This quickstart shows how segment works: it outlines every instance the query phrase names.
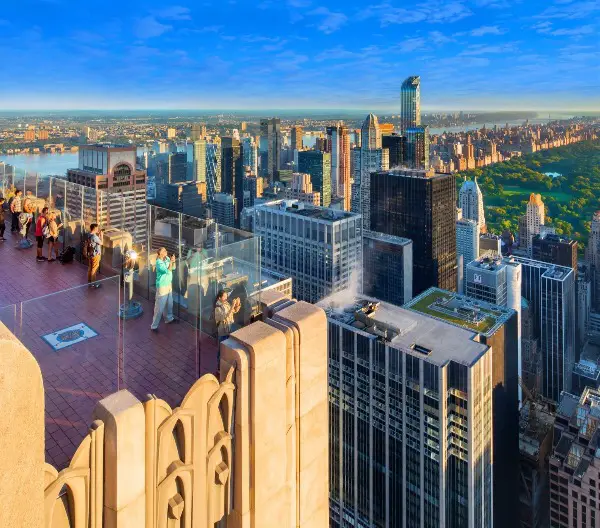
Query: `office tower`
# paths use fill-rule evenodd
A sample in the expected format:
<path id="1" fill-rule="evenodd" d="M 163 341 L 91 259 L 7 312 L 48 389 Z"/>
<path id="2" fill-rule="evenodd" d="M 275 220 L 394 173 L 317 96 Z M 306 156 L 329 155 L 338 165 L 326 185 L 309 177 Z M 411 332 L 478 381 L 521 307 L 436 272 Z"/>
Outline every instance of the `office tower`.
<path id="1" fill-rule="evenodd" d="M 297 172 L 310 174 L 313 188 L 320 193 L 321 201 L 321 206 L 328 207 L 331 202 L 331 154 L 327 152 L 323 152 L 314 150 L 306 150 L 298 153 L 298 165 Z"/>
<path id="2" fill-rule="evenodd" d="M 404 135 L 411 128 L 418 127 L 421 125 L 420 104 L 420 76 L 410 76 L 402 83 L 401 90 L 401 131 Z"/>
<path id="3" fill-rule="evenodd" d="M 204 215 L 206 199 L 206 182 L 181 182 L 158 186 L 154 204 L 160 207 L 174 211 L 177 211 L 190 216 L 203 217 Z"/>
<path id="4" fill-rule="evenodd" d="M 303 126 L 296 125 L 291 128 L 291 149 L 296 150 L 302 150 L 303 146 Z"/>
<path id="5" fill-rule="evenodd" d="M 71 218 L 84 218 L 88 222 L 84 229 L 89 229 L 89 223 L 98 223 L 101 228 L 109 226 L 132 233 L 133 243 L 145 243 L 147 234 L 146 189 L 146 171 L 136 169 L 136 146 L 99 145 L 83 145 L 79 147 L 78 168 L 67 170 L 67 180 L 89 188 L 90 189 L 82 194 L 66 192 L 66 206 Z"/>
<path id="6" fill-rule="evenodd" d="M 251 173 L 258 176 L 258 158 L 257 145 L 253 137 L 245 137 L 242 141 L 243 165 L 250 168 Z"/>
<path id="7" fill-rule="evenodd" d="M 554 449 L 549 461 L 550 473 L 550 526 L 555 527 L 587 527 L 596 526 L 600 516 L 599 503 L 600 437 L 597 432 L 600 425 L 600 390 L 587 388 L 580 397 L 567 392 L 563 393 L 556 414 L 554 425 Z"/>
<path id="8" fill-rule="evenodd" d="M 328 142 L 327 138 L 317 137 L 315 141 L 315 150 L 327 152 L 325 151 L 329 151 L 327 146 Z"/>
<path id="9" fill-rule="evenodd" d="M 464 282 L 466 275 L 466 269 L 468 264 L 479 257 L 479 226 L 474 220 L 462 218 L 456 221 L 456 243 L 457 265 L 457 288 L 460 293 L 465 293 L 464 288 Z"/>
<path id="10" fill-rule="evenodd" d="M 301 202 L 280 200 L 255 206 L 253 223 L 255 235 L 262 237 L 261 248 L 263 267 L 293 277 L 294 297 L 314 303 L 332 293 L 358 287 L 360 278 L 362 239 L 361 235 L 360 216 L 353 213 L 312 206 Z"/>
<path id="11" fill-rule="evenodd" d="M 327 127 L 327 136 L 326 149 L 331 155 L 331 169 L 332 197 L 340 197 L 344 199 L 344 210 L 350 210 L 351 206 L 351 184 L 350 180 L 351 170 L 350 147 L 350 137 L 348 128 L 340 123 L 336 126 L 332 127 Z"/>
<path id="12" fill-rule="evenodd" d="M 436 174 L 432 171 L 407 170 L 382 171 L 371 174 L 371 230 L 413 240 L 413 297 L 434 285 L 453 292 L 457 288 L 456 237 L 456 188 L 454 176 L 446 174 Z"/>
<path id="13" fill-rule="evenodd" d="M 216 143 L 207 143 L 206 148 L 206 163 L 207 185 L 208 201 L 211 202 L 215 194 L 221 191 L 221 147 L 220 142 Z"/>
<path id="14" fill-rule="evenodd" d="M 202 183 L 206 183 L 207 175 L 206 158 L 207 160 L 207 142 L 204 140 L 197 140 L 192 143 L 192 181 Z"/>
<path id="15" fill-rule="evenodd" d="M 246 166 L 244 176 L 244 192 L 248 194 L 248 198 L 244 197 L 245 201 L 243 207 L 251 207 L 254 205 L 257 198 L 261 198 L 263 196 L 264 186 L 264 182 L 263 178 L 252 173 Z"/>
<path id="16" fill-rule="evenodd" d="M 523 238 L 521 241 L 521 247 L 527 250 L 529 255 L 531 255 L 532 241 L 533 236 L 540 234 L 541 225 L 542 227 L 545 222 L 545 207 L 540 194 L 531 193 L 524 221 Z"/>
<path id="17" fill-rule="evenodd" d="M 382 148 L 388 150 L 389 162 L 389 166 L 391 169 L 400 167 L 404 164 L 405 137 L 395 133 L 382 136 Z"/>
<path id="18" fill-rule="evenodd" d="M 242 148 L 239 140 L 233 137 L 222 137 L 221 142 L 221 192 L 232 195 L 235 199 L 236 208 L 235 213 L 236 222 L 239 222 L 239 215 L 243 206 L 244 201 L 243 192 L 244 188 L 243 181 L 244 176 Z"/>
<path id="19" fill-rule="evenodd" d="M 342 293 L 326 299 L 318 304 L 327 312 L 329 328 L 329 429 L 330 527 L 337 528 L 349 526 L 364 527 L 492 527 L 492 480 L 495 469 L 492 465 L 492 355 L 490 347 L 477 341 L 475 333 L 376 299 Z"/>
<path id="20" fill-rule="evenodd" d="M 534 315 L 534 336 L 539 339 L 540 352 L 542 359 L 542 397 L 557 403 L 562 390 L 571 391 L 571 381 L 575 358 L 576 315 L 575 302 L 576 291 L 574 270 L 568 268 L 521 257 L 511 258 L 522 265 L 522 296 L 527 300 Z"/>
<path id="21" fill-rule="evenodd" d="M 183 183 L 189 180 L 187 178 L 188 169 L 187 154 L 183 152 L 179 153 L 167 153 L 155 155 L 149 161 L 149 169 L 155 180 L 157 188 L 157 193 L 159 185 L 165 185 L 177 183 Z"/>
<path id="22" fill-rule="evenodd" d="M 516 526 L 518 499 L 517 493 L 518 483 L 518 461 L 519 453 L 518 426 L 519 419 L 518 404 L 518 341 L 519 329 L 518 314 L 512 309 L 435 288 L 430 288 L 404 306 L 405 308 L 473 332 L 479 335 L 475 338 L 481 343 L 491 347 L 493 358 L 491 373 L 493 419 L 493 514 L 494 526 Z"/>
<path id="23" fill-rule="evenodd" d="M 311 205 L 320 206 L 320 193 L 317 191 L 313 191 L 313 188 L 310 174 L 294 173 L 292 177 L 292 183 L 285 189 L 284 194 L 285 198 L 289 200 L 297 200 Z"/>
<path id="24" fill-rule="evenodd" d="M 570 267 L 577 273 L 577 257 L 578 245 L 577 241 L 553 234 L 535 235 L 532 239 L 532 259 L 568 267 Z"/>
<path id="25" fill-rule="evenodd" d="M 459 192 L 459 206 L 462 210 L 463 218 L 474 220 L 479 227 L 480 232 L 484 232 L 485 225 L 485 219 L 483 199 L 482 193 L 477 183 L 476 177 L 472 180 L 467 180 L 465 176 L 465 180 L 462 185 Z"/>
<path id="26" fill-rule="evenodd" d="M 542 386 L 542 364 L 541 351 L 539 347 L 539 340 L 536 336 L 534 330 L 534 321 L 535 313 L 531 308 L 529 302 L 525 299 L 521 297 L 521 378 L 526 388 L 531 392 L 535 394 L 541 394 Z"/>
<path id="27" fill-rule="evenodd" d="M 216 223 L 227 226 L 235 227 L 236 223 L 236 211 L 237 207 L 236 200 L 231 194 L 223 193 L 215 193 L 211 206 L 212 216 Z"/>
<path id="28" fill-rule="evenodd" d="M 260 165 L 261 175 L 267 179 L 270 184 L 275 180 L 280 167 L 280 159 L 282 144 L 282 140 L 280 119 L 276 118 L 270 119 L 261 119 L 260 124 Z"/>
<path id="29" fill-rule="evenodd" d="M 552 450 L 554 415 L 545 408 L 545 406 L 534 400 L 529 399 L 523 405 L 520 412 L 519 423 L 519 446 L 520 450 L 519 467 L 520 476 L 519 481 L 519 528 L 543 528 L 549 526 L 550 502 L 549 465 L 548 460 Z"/>
<path id="30" fill-rule="evenodd" d="M 406 144 L 404 165 L 410 168 L 422 170 L 428 170 L 430 162 L 429 141 L 429 132 L 428 127 L 416 127 L 408 128 L 405 133 L 406 139 Z"/>
<path id="31" fill-rule="evenodd" d="M 412 240 L 370 231 L 363 231 L 362 293 L 364 294 L 400 306 L 412 299 Z"/>
<path id="32" fill-rule="evenodd" d="M 370 173 L 377 171 L 389 169 L 389 151 L 382 148 L 382 139 L 377 117 L 370 113 L 363 123 L 361 130 L 361 149 L 353 149 L 353 176 L 354 180 L 352 202 L 352 210 L 361 214 L 363 219 L 363 230 L 370 230 L 370 215 L 371 211 L 370 200 Z"/>
<path id="33" fill-rule="evenodd" d="M 587 264 L 578 265 L 578 272 L 576 278 L 576 289 L 577 329 L 576 350 L 580 350 L 585 340 L 592 306 L 592 284 L 590 268 Z"/>
<path id="34" fill-rule="evenodd" d="M 588 243 L 586 250 L 586 262 L 590 270 L 592 285 L 592 306 L 595 311 L 600 312 L 600 211 L 598 211 L 593 214 Z"/>
<path id="35" fill-rule="evenodd" d="M 190 139 L 194 142 L 205 138 L 207 134 L 206 127 L 205 125 L 197 123 L 193 124 L 192 125 L 190 135 Z"/>
<path id="36" fill-rule="evenodd" d="M 168 127 L 167 130 L 166 135 L 167 139 L 172 139 L 176 137 L 176 129 L 174 128 Z"/>
<path id="37" fill-rule="evenodd" d="M 498 235 L 487 232 L 485 233 L 481 233 L 479 237 L 479 256 L 483 256 L 490 253 L 496 255 L 502 255 L 502 237 Z"/>

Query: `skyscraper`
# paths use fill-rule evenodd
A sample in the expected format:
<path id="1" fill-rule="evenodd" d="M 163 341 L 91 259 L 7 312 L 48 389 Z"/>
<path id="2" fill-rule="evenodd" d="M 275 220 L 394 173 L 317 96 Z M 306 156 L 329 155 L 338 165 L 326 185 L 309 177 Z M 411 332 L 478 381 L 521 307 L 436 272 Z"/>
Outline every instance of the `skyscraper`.
<path id="1" fill-rule="evenodd" d="M 236 200 L 231 194 L 223 193 L 216 193 L 213 198 L 213 202 L 211 204 L 212 216 L 218 224 L 231 227 L 235 227 L 237 219 L 236 218 L 236 211 L 237 207 Z"/>
<path id="2" fill-rule="evenodd" d="M 198 123 L 194 123 L 196 124 L 192 124 L 191 128 L 190 137 L 192 141 L 196 141 L 205 138 L 207 134 L 206 127 L 205 125 Z"/>
<path id="3" fill-rule="evenodd" d="M 557 403 L 562 390 L 571 391 L 572 375 L 576 357 L 575 345 L 576 333 L 576 307 L 575 303 L 576 293 L 575 275 L 573 269 L 515 256 L 513 260 L 522 265 L 522 296 L 528 301 L 534 317 L 534 336 L 539 339 L 540 352 L 542 360 L 542 396 Z"/>
<path id="4" fill-rule="evenodd" d="M 361 131 L 361 147 L 353 150 L 354 180 L 352 202 L 352 210 L 361 214 L 363 219 L 363 229 L 371 230 L 370 181 L 370 173 L 389 169 L 389 151 L 382 148 L 382 139 L 377 116 L 369 114 L 363 123 Z"/>
<path id="5" fill-rule="evenodd" d="M 206 149 L 206 140 L 195 140 L 192 145 L 192 180 L 201 183 L 206 183 L 206 158 L 207 154 Z"/>
<path id="6" fill-rule="evenodd" d="M 235 215 L 236 223 L 239 222 L 240 214 L 244 202 L 243 195 L 243 181 L 244 175 L 242 161 L 242 148 L 238 139 L 231 137 L 222 137 L 221 148 L 222 152 L 221 163 L 221 192 L 229 194 L 235 197 L 236 206 L 235 209 Z"/>
<path id="7" fill-rule="evenodd" d="M 553 234 L 535 235 L 532 239 L 532 259 L 568 267 L 571 267 L 577 273 L 577 260 L 578 246 L 577 241 Z"/>
<path id="8" fill-rule="evenodd" d="M 331 202 L 331 154 L 327 152 L 323 152 L 314 150 L 307 150 L 298 152 L 298 172 L 309 174 L 311 178 L 313 189 L 319 192 L 321 197 L 321 206 L 328 207 Z"/>
<path id="9" fill-rule="evenodd" d="M 320 206 L 320 193 L 317 191 L 313 191 L 311 177 L 309 174 L 295 173 L 292 176 L 292 182 L 285 190 L 285 198 L 287 199 L 296 200 L 313 205 Z"/>
<path id="10" fill-rule="evenodd" d="M 280 170 L 280 161 L 282 144 L 281 123 L 279 118 L 273 118 L 269 119 L 261 119 L 260 124 L 260 165 L 261 175 L 267 178 L 270 183 L 276 180 L 278 171 Z"/>
<path id="11" fill-rule="evenodd" d="M 397 168 L 403 165 L 404 161 L 404 156 L 406 145 L 406 137 L 394 133 L 390 135 L 382 135 L 382 148 L 388 149 L 389 155 L 389 169 Z"/>
<path id="12" fill-rule="evenodd" d="M 258 157 L 257 146 L 255 141 L 253 137 L 245 137 L 242 141 L 243 165 L 249 167 L 252 174 L 258 177 Z"/>
<path id="13" fill-rule="evenodd" d="M 291 148 L 297 150 L 302 150 L 303 146 L 303 126 L 296 125 L 291 128 Z"/>
<path id="14" fill-rule="evenodd" d="M 459 293 L 465 293 L 464 286 L 464 282 L 466 278 L 466 273 L 467 265 L 472 261 L 478 258 L 479 254 L 479 225 L 473 220 L 463 218 L 456 221 L 456 241 L 457 263 L 457 285 Z"/>
<path id="15" fill-rule="evenodd" d="M 540 234 L 541 226 L 545 224 L 545 207 L 540 194 L 536 194 L 532 193 L 529 200 L 525 217 L 525 245 L 521 239 L 520 244 L 527 249 L 529 255 L 531 255 L 532 239 L 534 235 Z"/>
<path id="16" fill-rule="evenodd" d="M 412 240 L 370 231 L 363 231 L 362 293 L 364 294 L 400 306 L 412 299 Z"/>
<path id="17" fill-rule="evenodd" d="M 492 463 L 493 442 L 492 407 L 492 348 L 479 340 L 475 332 L 365 296 L 355 296 L 343 291 L 318 303 L 327 312 L 329 328 L 329 354 L 330 527 L 335 528 L 348 527 L 371 527 L 490 528 L 492 524 L 493 501 L 492 480 L 496 467 Z"/>
<path id="18" fill-rule="evenodd" d="M 256 236 L 262 237 L 261 249 L 263 266 L 267 269 L 293 277 L 294 296 L 299 299 L 314 303 L 332 293 L 347 290 L 353 284 L 359 285 L 362 243 L 360 217 L 354 213 L 313 206 L 296 201 L 281 200 L 254 206 L 253 230 Z"/>
<path id="19" fill-rule="evenodd" d="M 404 163 L 407 167 L 422 170 L 428 170 L 430 162 L 429 141 L 429 134 L 428 127 L 411 127 L 406 130 L 406 147 L 404 159 Z"/>
<path id="20" fill-rule="evenodd" d="M 420 76 L 410 76 L 402 83 L 401 90 L 401 130 L 405 135 L 409 128 L 419 127 L 421 124 L 420 99 Z"/>
<path id="21" fill-rule="evenodd" d="M 433 171 L 406 170 L 379 171 L 371 174 L 371 230 L 413 240 L 413 296 L 417 295 L 433 285 L 454 292 L 457 286 L 456 236 L 456 189 L 454 176 L 447 174 L 437 174 Z"/>
<path id="22" fill-rule="evenodd" d="M 586 262 L 590 270 L 592 286 L 592 305 L 596 312 L 600 312 L 600 210 L 594 213 L 592 219 L 588 245 L 586 249 Z"/>
<path id="23" fill-rule="evenodd" d="M 207 183 L 208 201 L 211 202 L 215 194 L 221 191 L 221 147 L 220 142 L 215 142 L 207 143 L 206 149 L 207 157 L 206 163 L 207 173 Z"/>
<path id="24" fill-rule="evenodd" d="M 483 196 L 478 184 L 476 177 L 472 180 L 467 180 L 466 177 L 459 191 L 459 206 L 462 210 L 462 214 L 463 218 L 472 220 L 476 222 L 479 228 L 480 232 L 483 232 L 485 225 L 485 220 Z"/>
<path id="25" fill-rule="evenodd" d="M 331 155 L 331 171 L 332 193 L 332 197 L 339 197 L 344 199 L 344 210 L 350 210 L 351 206 L 351 190 L 350 175 L 351 171 L 350 144 L 350 137 L 348 128 L 340 123 L 336 126 L 332 127 L 327 127 L 327 150 Z"/>

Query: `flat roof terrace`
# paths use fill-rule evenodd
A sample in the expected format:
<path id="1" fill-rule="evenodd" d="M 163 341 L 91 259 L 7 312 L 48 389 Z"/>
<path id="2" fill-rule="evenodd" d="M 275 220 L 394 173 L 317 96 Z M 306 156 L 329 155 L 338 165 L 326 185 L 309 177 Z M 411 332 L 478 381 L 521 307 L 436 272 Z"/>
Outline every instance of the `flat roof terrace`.
<path id="1" fill-rule="evenodd" d="M 63 265 L 58 262 L 35 262 L 35 247 L 24 250 L 15 248 L 17 237 L 7 229 L 5 242 L 0 242 L 0 320 L 17 336 L 36 358 L 42 371 L 46 398 L 46 460 L 59 470 L 65 467 L 88 430 L 96 402 L 114 392 L 125 388 L 143 400 L 147 394 L 154 394 L 173 407 L 178 405 L 198 376 L 216 370 L 217 342 L 185 322 L 167 325 L 162 322 L 158 334 L 149 330 L 153 311 L 153 301 L 134 295 L 134 300 L 140 303 L 144 311 L 140 318 L 123 321 L 117 316 L 124 292 L 118 277 L 100 277 L 102 288 L 90 290 L 87 286 L 86 266 L 76 261 Z"/>

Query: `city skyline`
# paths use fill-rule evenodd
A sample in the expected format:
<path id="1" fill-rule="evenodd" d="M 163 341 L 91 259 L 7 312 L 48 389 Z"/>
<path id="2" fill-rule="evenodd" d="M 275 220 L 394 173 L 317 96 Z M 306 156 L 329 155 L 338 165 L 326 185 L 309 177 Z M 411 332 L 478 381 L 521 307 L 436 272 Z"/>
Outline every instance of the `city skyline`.
<path id="1" fill-rule="evenodd" d="M 600 8 L 595 2 L 558 0 L 549 5 L 538 1 L 518 4 L 518 9 L 501 0 L 456 0 L 445 4 L 414 2 L 401 7 L 386 3 L 374 5 L 351 3 L 320 6 L 311 0 L 292 0 L 279 4 L 266 0 L 254 6 L 230 2 L 217 5 L 138 3 L 117 6 L 110 2 L 81 6 L 61 0 L 46 0 L 5 7 L 0 18 L 3 83 L 0 93 L 1 109 L 201 109 L 337 108 L 342 100 L 347 109 L 365 108 L 400 112 L 400 83 L 411 74 L 421 76 L 423 110 L 455 109 L 599 111 L 600 47 L 593 36 L 599 30 L 594 20 Z M 97 8 L 99 17 L 88 16 Z M 557 82 L 557 78 L 568 78 L 569 82 Z M 332 89 L 332 75 L 337 81 Z"/>

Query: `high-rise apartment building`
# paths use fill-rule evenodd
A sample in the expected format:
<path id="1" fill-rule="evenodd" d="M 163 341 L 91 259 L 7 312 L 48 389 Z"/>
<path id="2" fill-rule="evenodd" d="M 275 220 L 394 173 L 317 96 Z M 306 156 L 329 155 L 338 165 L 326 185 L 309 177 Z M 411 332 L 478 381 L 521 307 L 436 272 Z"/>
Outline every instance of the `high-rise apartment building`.
<path id="1" fill-rule="evenodd" d="M 242 141 L 243 165 L 249 167 L 251 174 L 258 176 L 258 151 L 256 143 L 253 137 L 244 137 Z"/>
<path id="2" fill-rule="evenodd" d="M 417 295 L 433 285 L 454 292 L 457 286 L 456 234 L 456 188 L 454 176 L 447 174 L 437 174 L 433 171 L 420 171 L 407 169 L 375 172 L 370 177 L 371 230 L 413 240 L 413 296 Z"/>
<path id="3" fill-rule="evenodd" d="M 578 245 L 577 241 L 554 234 L 547 234 L 545 235 L 535 235 L 532 239 L 532 252 L 531 257 L 532 259 L 568 267 L 571 267 L 577 273 L 577 261 Z"/>
<path id="4" fill-rule="evenodd" d="M 319 303 L 327 312 L 329 327 L 329 358 L 330 524 L 331 528 L 352 527 L 413 527 L 424 526 L 434 528 L 491 527 L 493 512 L 493 467 L 492 348 L 478 340 L 475 332 L 453 326 L 443 321 L 374 299 L 342 292 Z"/>
<path id="5" fill-rule="evenodd" d="M 239 222 L 240 213 L 244 203 L 243 194 L 244 187 L 243 182 L 244 177 L 242 148 L 239 140 L 232 137 L 222 137 L 221 142 L 221 192 L 234 196 L 236 204 L 235 216 L 236 222 Z"/>
<path id="6" fill-rule="evenodd" d="M 412 127 L 406 130 L 405 134 L 406 138 L 406 144 L 404 160 L 404 165 L 410 168 L 422 170 L 428 170 L 430 164 L 429 133 L 428 126 L 423 127 Z"/>
<path id="7" fill-rule="evenodd" d="M 592 306 L 596 312 L 600 312 L 600 211 L 598 211 L 593 214 L 588 243 L 586 250 L 586 262 L 590 270 L 592 286 Z"/>
<path id="8" fill-rule="evenodd" d="M 344 210 L 350 210 L 351 206 L 351 166 L 350 143 L 350 137 L 348 128 L 340 123 L 336 126 L 332 127 L 327 127 L 327 138 L 326 149 L 331 155 L 331 169 L 332 197 L 339 197 L 344 199 Z"/>
<path id="9" fill-rule="evenodd" d="M 472 180 L 467 180 L 466 177 L 459 191 L 459 206 L 462 210 L 462 217 L 468 219 L 475 221 L 479 227 L 479 231 L 483 232 L 485 227 L 485 220 L 483 196 L 476 179 Z"/>
<path id="10" fill-rule="evenodd" d="M 412 240 L 370 231 L 363 231 L 362 293 L 399 306 L 406 303 L 412 299 Z"/>
<path id="11" fill-rule="evenodd" d="M 167 139 L 174 139 L 176 136 L 176 129 L 174 128 L 169 127 L 168 129 L 167 127 L 166 135 Z"/>
<path id="12" fill-rule="evenodd" d="M 291 128 L 291 148 L 295 150 L 302 150 L 303 146 L 303 126 L 296 125 Z"/>
<path id="13" fill-rule="evenodd" d="M 494 526 L 516 526 L 518 499 L 517 493 L 518 481 L 518 462 L 519 453 L 518 430 L 519 415 L 518 408 L 518 359 L 519 325 L 518 314 L 512 309 L 478 300 L 435 288 L 431 288 L 415 298 L 404 307 L 408 309 L 478 334 L 477 341 L 491 347 L 493 358 L 491 375 L 493 416 L 493 452 L 492 459 L 494 471 L 493 484 Z"/>
<path id="14" fill-rule="evenodd" d="M 401 130 L 404 135 L 409 128 L 419 127 L 421 124 L 420 99 L 420 76 L 410 76 L 402 83 L 401 90 Z"/>
<path id="15" fill-rule="evenodd" d="M 308 205 L 301 202 L 284 200 L 265 203 L 254 207 L 253 229 L 256 236 L 260 236 L 263 267 L 293 277 L 294 297 L 314 303 L 330 294 L 352 288 L 359 288 L 362 242 L 360 216 L 353 213 Z"/>
<path id="16" fill-rule="evenodd" d="M 578 528 L 598 526 L 600 519 L 600 448 L 598 431 L 600 427 L 600 390 L 588 388 L 579 396 L 566 392 L 562 394 L 556 414 L 554 426 L 554 450 L 550 457 L 550 527 L 555 528 Z"/>
<path id="17" fill-rule="evenodd" d="M 467 265 L 474 260 L 478 258 L 479 254 L 479 225 L 473 220 L 462 218 L 456 221 L 456 243 L 457 265 L 457 288 L 460 293 L 465 293 L 464 288 L 464 283 L 466 276 Z"/>
<path id="18" fill-rule="evenodd" d="M 277 174 L 280 169 L 280 161 L 282 144 L 281 123 L 279 118 L 272 118 L 270 119 L 261 119 L 260 124 L 260 164 L 261 176 L 265 177 L 271 183 L 277 178 Z"/>
<path id="19" fill-rule="evenodd" d="M 67 180 L 89 188 L 89 191 L 82 194 L 66 193 L 66 206 L 72 218 L 89 218 L 89 223 L 97 223 L 102 227 L 109 226 L 132 233 L 133 243 L 146 241 L 147 233 L 146 190 L 146 172 L 136 168 L 136 146 L 98 145 L 81 145 L 79 151 L 78 169 L 67 170 Z M 89 224 L 83 228 L 89 229 Z"/>
<path id="20" fill-rule="evenodd" d="M 532 241 L 533 236 L 540 234 L 541 228 L 545 223 L 545 207 L 540 194 L 536 194 L 532 193 L 529 200 L 525 217 L 524 226 L 524 236 L 525 240 L 520 241 L 522 247 L 523 247 L 527 250 L 529 255 L 531 255 Z"/>
<path id="21" fill-rule="evenodd" d="M 522 296 L 528 301 L 534 317 L 534 336 L 539 339 L 540 354 L 542 359 L 542 396 L 551 401 L 558 402 L 561 392 L 571 390 L 572 374 L 576 357 L 575 345 L 576 335 L 576 294 L 575 275 L 573 269 L 565 267 L 521 257 L 513 257 L 513 260 L 522 265 Z"/>
<path id="22" fill-rule="evenodd" d="M 404 155 L 406 147 L 406 137 L 393 133 L 388 135 L 382 135 L 382 148 L 388 150 L 389 164 L 389 169 L 398 168 L 404 165 Z"/>
<path id="23" fill-rule="evenodd" d="M 194 142 L 205 138 L 207 134 L 206 127 L 205 125 L 197 123 L 192 124 L 190 134 L 190 139 Z"/>
<path id="24" fill-rule="evenodd" d="M 320 206 L 320 193 L 317 191 L 313 191 L 313 188 L 310 174 L 294 173 L 292 177 L 292 182 L 284 191 L 286 200 L 295 200 L 317 206 Z"/>
<path id="25" fill-rule="evenodd" d="M 480 233 L 479 240 L 479 256 L 483 256 L 489 253 L 496 255 L 502 255 L 502 237 L 498 235 L 487 232 L 485 233 Z"/>
<path id="26" fill-rule="evenodd" d="M 297 169 L 299 173 L 310 174 L 311 180 L 314 190 L 320 192 L 321 202 L 321 206 L 326 207 L 330 206 L 332 195 L 331 168 L 331 153 L 313 150 L 307 150 L 298 152 L 298 165 Z"/>

